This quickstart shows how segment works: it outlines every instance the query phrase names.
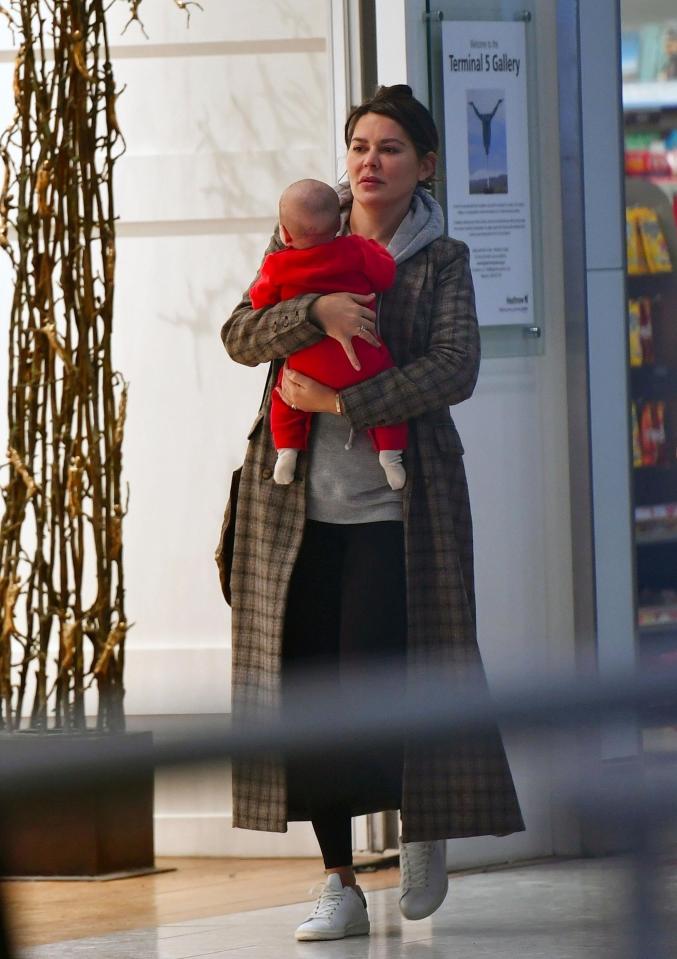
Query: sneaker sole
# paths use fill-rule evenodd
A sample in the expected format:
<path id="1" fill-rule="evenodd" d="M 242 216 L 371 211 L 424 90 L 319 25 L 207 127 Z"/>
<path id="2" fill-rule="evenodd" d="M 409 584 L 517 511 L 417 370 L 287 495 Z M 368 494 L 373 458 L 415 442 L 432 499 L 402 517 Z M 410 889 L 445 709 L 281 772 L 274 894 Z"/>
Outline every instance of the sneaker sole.
<path id="1" fill-rule="evenodd" d="M 298 941 L 325 941 L 342 939 L 351 936 L 368 935 L 370 931 L 370 923 L 356 927 L 347 927 L 345 931 L 341 932 L 320 931 L 314 932 L 310 930 L 301 932 L 295 932 L 295 938 Z"/>

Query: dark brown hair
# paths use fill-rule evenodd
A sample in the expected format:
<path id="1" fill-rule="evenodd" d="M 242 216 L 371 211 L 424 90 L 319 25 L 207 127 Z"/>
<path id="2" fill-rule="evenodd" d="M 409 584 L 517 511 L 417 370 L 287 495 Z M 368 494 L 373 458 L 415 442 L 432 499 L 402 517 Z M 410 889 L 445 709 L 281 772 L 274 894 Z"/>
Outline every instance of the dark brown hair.
<path id="1" fill-rule="evenodd" d="M 347 119 L 344 132 L 346 145 L 349 149 L 356 123 L 368 113 L 375 113 L 395 120 L 404 130 L 411 140 L 420 159 L 430 152 L 437 153 L 439 149 L 439 135 L 433 119 L 427 108 L 413 96 L 411 88 L 403 83 L 391 86 L 380 86 L 373 97 L 352 109 Z M 426 181 L 422 185 L 430 187 L 430 182 Z"/>

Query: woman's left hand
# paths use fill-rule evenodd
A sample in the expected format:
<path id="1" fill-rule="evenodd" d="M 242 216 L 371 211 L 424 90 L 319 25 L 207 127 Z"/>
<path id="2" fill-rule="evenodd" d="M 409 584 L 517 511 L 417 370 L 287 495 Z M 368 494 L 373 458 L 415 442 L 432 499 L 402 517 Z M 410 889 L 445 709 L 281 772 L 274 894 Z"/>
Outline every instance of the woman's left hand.
<path id="1" fill-rule="evenodd" d="M 281 386 L 278 391 L 286 403 L 293 408 L 312 413 L 321 412 L 329 412 L 336 413 L 336 391 L 295 370 L 289 369 L 285 362 Z"/>

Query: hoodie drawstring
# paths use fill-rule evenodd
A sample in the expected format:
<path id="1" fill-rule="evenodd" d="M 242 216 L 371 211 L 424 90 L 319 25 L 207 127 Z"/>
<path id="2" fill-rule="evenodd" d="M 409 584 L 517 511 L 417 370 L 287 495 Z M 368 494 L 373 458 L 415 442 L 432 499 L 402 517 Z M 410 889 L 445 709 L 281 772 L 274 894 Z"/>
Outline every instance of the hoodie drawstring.
<path id="1" fill-rule="evenodd" d="M 380 337 L 380 320 L 382 297 L 382 293 L 377 293 L 376 312 L 376 319 L 375 323 L 376 335 Z M 353 446 L 355 435 L 355 430 L 351 427 L 348 439 L 344 447 L 348 452 Z"/>

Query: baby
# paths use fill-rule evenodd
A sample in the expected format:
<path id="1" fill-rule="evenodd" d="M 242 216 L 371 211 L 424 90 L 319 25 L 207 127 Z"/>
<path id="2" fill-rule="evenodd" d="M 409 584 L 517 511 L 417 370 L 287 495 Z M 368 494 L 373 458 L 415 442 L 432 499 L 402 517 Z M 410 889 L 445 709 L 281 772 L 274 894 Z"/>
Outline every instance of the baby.
<path id="1" fill-rule="evenodd" d="M 263 262 L 259 275 L 249 292 L 253 308 L 260 309 L 303 294 L 345 292 L 364 294 L 382 292 L 394 283 L 396 264 L 386 249 L 375 241 L 356 235 L 336 237 L 340 224 L 339 200 L 335 190 L 321 181 L 306 179 L 294 183 L 283 192 L 279 206 L 280 235 L 286 248 L 268 255 Z M 289 367 L 339 391 L 392 367 L 394 363 L 385 343 L 377 348 L 358 336 L 352 340 L 361 368 L 355 371 L 340 342 L 326 335 L 321 341 L 290 356 L 287 362 Z M 312 414 L 292 409 L 275 389 L 272 396 L 271 423 L 274 443 L 278 454 L 273 478 L 277 484 L 290 484 L 293 479 L 299 450 L 307 449 Z M 401 489 L 407 481 L 401 454 L 407 444 L 408 424 L 402 423 L 368 430 L 389 484 L 393 490 Z M 276 385 L 281 384 L 282 370 Z"/>

